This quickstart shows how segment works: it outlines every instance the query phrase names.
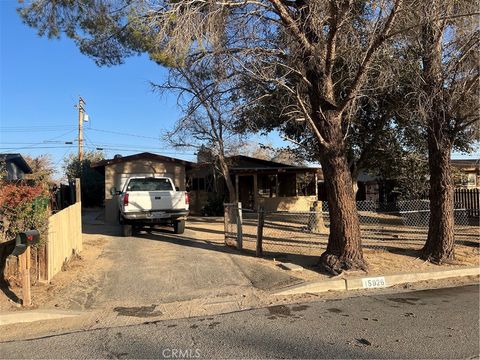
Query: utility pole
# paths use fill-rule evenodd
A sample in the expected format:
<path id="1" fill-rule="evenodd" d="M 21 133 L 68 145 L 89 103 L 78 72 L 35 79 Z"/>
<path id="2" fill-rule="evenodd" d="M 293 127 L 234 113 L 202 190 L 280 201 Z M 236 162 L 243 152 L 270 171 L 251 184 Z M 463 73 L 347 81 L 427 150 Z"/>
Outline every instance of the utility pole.
<path id="1" fill-rule="evenodd" d="M 79 161 L 83 161 L 83 126 L 84 112 L 84 108 L 85 102 L 81 96 L 79 96 L 78 106 L 78 157 Z"/>

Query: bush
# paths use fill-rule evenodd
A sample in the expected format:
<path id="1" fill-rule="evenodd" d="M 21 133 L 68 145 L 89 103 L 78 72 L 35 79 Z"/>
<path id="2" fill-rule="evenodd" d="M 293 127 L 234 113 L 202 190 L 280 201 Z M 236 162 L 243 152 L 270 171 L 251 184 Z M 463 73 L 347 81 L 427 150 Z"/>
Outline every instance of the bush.
<path id="1" fill-rule="evenodd" d="M 224 200 L 225 200 L 223 196 L 215 195 L 213 195 L 208 198 L 206 205 L 202 208 L 202 215 L 207 216 L 223 216 L 224 212 Z"/>
<path id="2" fill-rule="evenodd" d="M 29 186 L 23 183 L 2 183 L 0 186 L 0 242 L 12 240 L 16 236 L 18 232 L 34 229 L 39 230 L 41 234 L 45 234 L 48 224 L 48 207 L 49 199 L 48 192 L 43 185 Z M 42 239 L 46 238 L 42 235 Z"/>

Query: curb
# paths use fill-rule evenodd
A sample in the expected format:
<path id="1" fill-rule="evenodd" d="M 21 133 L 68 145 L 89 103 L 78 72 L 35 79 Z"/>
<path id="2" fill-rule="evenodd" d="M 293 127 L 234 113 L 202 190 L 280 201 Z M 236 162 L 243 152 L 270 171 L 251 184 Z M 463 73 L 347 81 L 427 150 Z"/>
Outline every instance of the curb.
<path id="1" fill-rule="evenodd" d="M 27 323 L 37 321 L 57 319 L 67 318 L 74 317 L 78 316 L 82 314 L 81 312 L 69 311 L 60 311 L 38 310 L 32 311 L 17 311 L 6 313 L 0 313 L 0 325 L 7 325 L 19 323 Z"/>
<path id="2" fill-rule="evenodd" d="M 274 295 L 289 295 L 307 293 L 317 293 L 331 291 L 342 291 L 346 290 L 346 283 L 345 279 L 336 279 L 334 280 L 328 280 L 312 282 L 307 282 L 302 284 L 289 287 L 283 289 L 273 294 Z"/>
<path id="3" fill-rule="evenodd" d="M 419 282 L 419 281 L 432 280 L 480 275 L 480 267 L 470 267 L 466 268 L 433 271 L 417 273 L 402 273 L 387 275 L 379 275 L 366 277 L 344 278 L 339 279 L 309 282 L 285 288 L 272 294 L 274 295 L 287 295 L 311 293 L 318 293 L 332 291 L 344 291 L 375 288 L 385 288 L 401 284 Z"/>

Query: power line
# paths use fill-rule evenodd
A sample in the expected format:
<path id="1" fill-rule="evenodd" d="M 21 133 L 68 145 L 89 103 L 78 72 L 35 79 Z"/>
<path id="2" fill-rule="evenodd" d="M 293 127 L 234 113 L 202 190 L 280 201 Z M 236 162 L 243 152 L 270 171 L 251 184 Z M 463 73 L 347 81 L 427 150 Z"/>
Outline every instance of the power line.
<path id="1" fill-rule="evenodd" d="M 55 127 L 40 127 L 10 128 L 6 128 L 0 127 L 0 132 L 5 133 L 18 133 L 39 132 L 55 132 L 73 128 L 70 126 L 59 126 Z"/>
<path id="2" fill-rule="evenodd" d="M 160 137 L 155 137 L 142 135 L 129 133 L 125 133 L 116 131 L 104 130 L 102 129 L 88 128 L 88 131 L 94 131 L 108 133 L 125 136 L 137 137 L 142 138 L 146 138 L 151 139 L 160 140 Z"/>
<path id="3" fill-rule="evenodd" d="M 105 147 L 93 147 L 90 145 L 85 146 L 91 148 L 98 150 L 107 150 L 124 151 L 131 152 L 135 151 L 139 152 L 143 152 L 149 149 L 145 148 L 125 148 Z M 180 155 L 195 155 L 195 153 L 174 152 L 166 152 L 162 151 L 161 153 L 163 154 Z"/>
<path id="4" fill-rule="evenodd" d="M 34 146 L 28 147 L 19 147 L 21 148 L 15 147 L 0 147 L 0 149 L 4 149 L 5 151 L 23 149 L 28 148 L 32 149 L 39 148 L 46 148 L 44 147 L 38 147 L 34 145 L 38 145 L 40 146 L 48 142 L 59 138 L 60 137 L 65 136 L 74 131 L 76 130 L 74 129 L 72 129 L 68 131 L 59 135 L 52 137 L 46 140 L 40 141 L 42 142 L 33 143 Z M 1 145 L 1 141 L 0 143 Z"/>
<path id="5" fill-rule="evenodd" d="M 17 147 L 0 147 L 0 149 L 5 150 L 3 151 L 13 150 L 32 149 L 48 149 L 67 148 L 74 148 L 77 146 L 73 145 L 67 145 L 63 146 L 43 146 Z"/>

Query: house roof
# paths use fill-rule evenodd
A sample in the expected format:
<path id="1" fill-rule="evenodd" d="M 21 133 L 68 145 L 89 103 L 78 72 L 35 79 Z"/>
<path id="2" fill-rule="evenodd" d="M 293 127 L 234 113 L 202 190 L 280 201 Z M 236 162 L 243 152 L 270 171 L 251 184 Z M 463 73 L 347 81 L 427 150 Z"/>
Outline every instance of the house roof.
<path id="1" fill-rule="evenodd" d="M 315 172 L 320 173 L 322 168 L 315 167 L 311 167 L 289 166 L 283 166 L 279 167 L 257 167 L 241 168 L 234 167 L 230 169 L 231 174 L 250 173 L 262 173 L 266 174 L 283 173 L 287 173 L 310 172 Z"/>
<path id="2" fill-rule="evenodd" d="M 107 159 L 91 164 L 91 168 L 105 167 L 103 166 L 114 164 L 131 161 L 142 160 L 152 160 L 162 162 L 166 162 L 179 163 L 184 165 L 189 166 L 193 165 L 193 163 L 188 161 L 156 154 L 148 152 L 144 152 L 136 154 L 127 156 L 119 156 L 112 159 Z"/>
<path id="3" fill-rule="evenodd" d="M 231 163 L 232 167 L 241 168 L 251 168 L 256 166 L 254 165 L 258 165 L 258 168 L 284 168 L 295 167 L 292 165 L 286 164 L 273 161 L 269 160 L 260 159 L 248 156 L 242 155 L 238 155 L 234 156 L 231 156 L 226 159 Z"/>
<path id="4" fill-rule="evenodd" d="M 27 174 L 31 174 L 32 170 L 23 157 L 18 153 L 2 153 L 4 154 L 0 154 L 0 163 L 6 162 L 4 163 L 10 162 L 15 163 L 23 172 Z"/>
<path id="5" fill-rule="evenodd" d="M 450 162 L 452 166 L 456 167 L 457 168 L 479 169 L 480 167 L 480 159 L 452 159 Z"/>

